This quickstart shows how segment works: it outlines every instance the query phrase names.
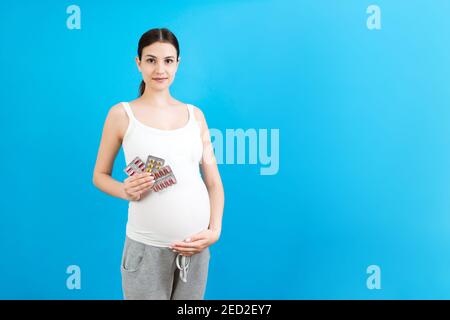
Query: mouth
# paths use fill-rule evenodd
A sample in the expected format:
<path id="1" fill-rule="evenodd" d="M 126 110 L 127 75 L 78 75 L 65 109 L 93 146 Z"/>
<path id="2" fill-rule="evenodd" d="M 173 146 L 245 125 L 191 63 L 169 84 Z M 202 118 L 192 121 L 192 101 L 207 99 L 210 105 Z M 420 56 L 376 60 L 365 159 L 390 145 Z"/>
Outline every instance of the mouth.
<path id="1" fill-rule="evenodd" d="M 159 82 L 162 82 L 166 80 L 168 78 L 153 78 L 151 79 Z"/>

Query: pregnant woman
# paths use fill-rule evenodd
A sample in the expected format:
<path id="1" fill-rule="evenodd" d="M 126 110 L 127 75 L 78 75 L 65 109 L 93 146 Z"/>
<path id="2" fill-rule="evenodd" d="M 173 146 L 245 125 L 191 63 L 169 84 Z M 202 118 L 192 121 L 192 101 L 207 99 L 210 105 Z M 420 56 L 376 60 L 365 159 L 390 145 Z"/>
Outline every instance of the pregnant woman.
<path id="1" fill-rule="evenodd" d="M 224 191 L 210 139 L 207 123 L 201 110 L 193 105 L 180 102 L 171 96 L 169 88 L 174 80 L 180 59 L 178 42 L 173 32 L 165 29 L 150 29 L 140 37 L 136 64 L 143 77 L 137 99 L 129 102 L 121 102 L 110 109 L 105 122 L 94 172 L 93 182 L 96 187 L 109 194 L 129 201 L 128 216 L 121 266 L 123 294 L 125 299 L 203 299 L 206 286 L 210 256 L 209 247 L 220 238 L 224 202 Z M 146 162 L 149 155 L 164 159 L 174 173 L 177 183 L 158 192 L 152 190 L 155 176 L 148 172 L 133 175 L 120 182 L 111 177 L 114 160 L 122 145 L 127 164 L 137 157 Z"/>

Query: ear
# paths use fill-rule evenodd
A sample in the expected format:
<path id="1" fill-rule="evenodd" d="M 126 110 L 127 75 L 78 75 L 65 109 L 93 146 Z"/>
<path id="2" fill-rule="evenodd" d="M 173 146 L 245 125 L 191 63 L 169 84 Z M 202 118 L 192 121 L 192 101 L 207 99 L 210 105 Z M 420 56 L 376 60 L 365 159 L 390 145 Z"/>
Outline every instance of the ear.
<path id="1" fill-rule="evenodd" d="M 137 67 L 140 73 L 141 71 L 142 73 L 140 66 L 140 61 L 138 56 L 136 56 L 135 60 Z"/>

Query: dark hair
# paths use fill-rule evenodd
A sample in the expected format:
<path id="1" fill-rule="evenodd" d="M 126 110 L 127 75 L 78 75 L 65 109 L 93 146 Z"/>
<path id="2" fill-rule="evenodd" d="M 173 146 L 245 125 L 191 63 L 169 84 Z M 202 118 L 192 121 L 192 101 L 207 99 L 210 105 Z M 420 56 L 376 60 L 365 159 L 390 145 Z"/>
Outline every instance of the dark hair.
<path id="1" fill-rule="evenodd" d="M 149 30 L 142 35 L 139 41 L 138 46 L 138 56 L 140 61 L 142 57 L 142 52 L 145 47 L 150 45 L 156 42 L 170 43 L 174 46 L 177 52 L 177 60 L 178 62 L 180 52 L 179 47 L 178 41 L 175 35 L 171 31 L 166 28 L 156 28 Z M 142 79 L 139 89 L 139 96 L 142 96 L 145 90 L 145 83 Z"/>

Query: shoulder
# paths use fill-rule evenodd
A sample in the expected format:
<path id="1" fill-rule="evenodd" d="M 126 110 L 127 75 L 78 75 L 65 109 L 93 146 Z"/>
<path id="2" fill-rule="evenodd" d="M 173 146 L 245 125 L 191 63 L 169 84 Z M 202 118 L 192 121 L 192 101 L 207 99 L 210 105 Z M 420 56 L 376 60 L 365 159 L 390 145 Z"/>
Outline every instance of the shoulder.
<path id="1" fill-rule="evenodd" d="M 205 122 L 205 118 L 204 114 L 200 108 L 192 104 L 190 104 L 192 107 L 195 119 L 198 121 L 203 122 Z"/>
<path id="2" fill-rule="evenodd" d="M 127 117 L 126 112 L 122 103 L 123 102 L 120 102 L 110 108 L 107 116 L 110 121 L 117 122 L 123 122 Z"/>
<path id="3" fill-rule="evenodd" d="M 114 130 L 121 139 L 126 131 L 128 124 L 128 117 L 125 110 L 123 105 L 121 101 L 111 107 L 109 109 L 106 121 L 108 122 L 110 126 L 114 128 Z"/>
<path id="4" fill-rule="evenodd" d="M 203 137 L 205 133 L 209 131 L 207 123 L 204 114 L 200 108 L 196 106 L 191 104 L 193 111 L 194 117 L 200 129 L 201 134 Z"/>
<path id="5" fill-rule="evenodd" d="M 123 102 L 120 102 L 110 107 L 109 112 L 112 116 L 122 116 L 126 114 L 124 107 Z"/>

